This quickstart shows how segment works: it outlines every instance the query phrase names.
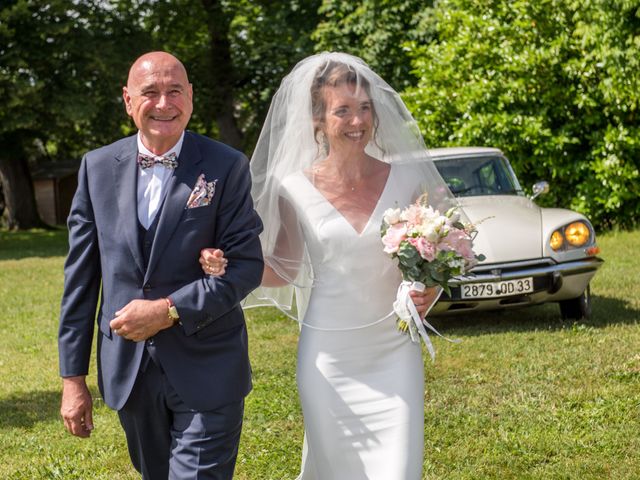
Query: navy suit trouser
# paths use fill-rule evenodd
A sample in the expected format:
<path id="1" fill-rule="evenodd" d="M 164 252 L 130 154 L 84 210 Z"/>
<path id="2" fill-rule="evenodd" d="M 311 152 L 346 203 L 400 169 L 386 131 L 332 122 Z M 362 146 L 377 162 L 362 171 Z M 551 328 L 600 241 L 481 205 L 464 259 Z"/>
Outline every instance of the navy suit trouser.
<path id="1" fill-rule="evenodd" d="M 145 353 L 145 358 L 132 392 L 124 407 L 117 412 L 126 435 L 130 458 L 135 468 L 141 473 L 144 480 L 229 480 L 233 477 L 241 431 L 244 406 L 244 400 L 210 411 L 194 411 L 184 404 L 169 383 L 162 369 Z"/>

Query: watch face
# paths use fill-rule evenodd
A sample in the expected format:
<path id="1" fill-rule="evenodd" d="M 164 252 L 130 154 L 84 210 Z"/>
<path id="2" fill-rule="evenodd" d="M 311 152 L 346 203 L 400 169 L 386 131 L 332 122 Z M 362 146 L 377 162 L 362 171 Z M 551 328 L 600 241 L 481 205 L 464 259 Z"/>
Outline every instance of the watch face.
<path id="1" fill-rule="evenodd" d="M 169 315 L 172 319 L 178 319 L 179 317 L 177 310 L 175 306 L 171 306 L 168 311 Z"/>

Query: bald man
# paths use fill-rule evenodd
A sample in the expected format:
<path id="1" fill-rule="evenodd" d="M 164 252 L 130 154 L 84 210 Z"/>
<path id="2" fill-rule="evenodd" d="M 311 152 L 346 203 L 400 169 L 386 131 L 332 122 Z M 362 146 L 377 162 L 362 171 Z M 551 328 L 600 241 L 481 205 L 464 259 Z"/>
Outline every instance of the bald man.
<path id="1" fill-rule="evenodd" d="M 126 111 L 138 128 L 137 134 L 85 154 L 81 164 L 77 188 L 68 220 L 70 249 L 65 265 L 65 281 L 58 336 L 60 371 L 63 381 L 61 412 L 66 428 L 74 435 L 88 438 L 94 429 L 91 395 L 86 384 L 95 324 L 97 328 L 98 385 L 106 404 L 117 411 L 127 439 L 131 461 L 144 479 L 232 479 L 242 422 L 244 399 L 251 388 L 246 326 L 239 302 L 260 283 L 263 263 L 258 236 L 263 227 L 250 198 L 250 178 L 246 156 L 228 146 L 185 130 L 192 112 L 193 90 L 182 62 L 166 52 L 152 52 L 139 57 L 131 67 L 123 95 Z M 218 244 L 230 261 L 224 276 L 204 276 L 198 261 L 201 248 Z"/>

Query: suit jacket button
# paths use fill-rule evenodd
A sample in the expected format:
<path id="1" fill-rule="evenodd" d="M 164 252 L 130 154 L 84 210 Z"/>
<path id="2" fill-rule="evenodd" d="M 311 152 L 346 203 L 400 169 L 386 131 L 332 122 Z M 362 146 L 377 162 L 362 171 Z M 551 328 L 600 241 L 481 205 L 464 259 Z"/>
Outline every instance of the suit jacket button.
<path id="1" fill-rule="evenodd" d="M 151 287 L 149 284 L 145 284 L 143 287 L 143 291 L 147 292 L 151 291 L 152 288 Z"/>

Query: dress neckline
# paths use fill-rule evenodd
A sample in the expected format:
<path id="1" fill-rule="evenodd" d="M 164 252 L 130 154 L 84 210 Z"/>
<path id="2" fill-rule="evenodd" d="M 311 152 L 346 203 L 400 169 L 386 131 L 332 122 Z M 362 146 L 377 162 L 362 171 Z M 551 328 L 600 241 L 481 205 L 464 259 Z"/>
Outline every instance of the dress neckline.
<path id="1" fill-rule="evenodd" d="M 368 229 L 380 206 L 382 198 L 384 197 L 388 188 L 393 171 L 393 165 L 389 163 L 389 171 L 383 187 L 374 207 L 371 212 L 364 226 L 360 232 L 355 227 L 339 209 L 329 200 L 326 197 L 313 183 L 303 171 L 301 175 L 323 201 L 343 220 L 358 237 L 362 236 L 364 232 Z"/>

